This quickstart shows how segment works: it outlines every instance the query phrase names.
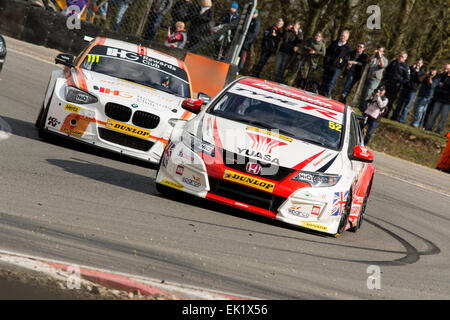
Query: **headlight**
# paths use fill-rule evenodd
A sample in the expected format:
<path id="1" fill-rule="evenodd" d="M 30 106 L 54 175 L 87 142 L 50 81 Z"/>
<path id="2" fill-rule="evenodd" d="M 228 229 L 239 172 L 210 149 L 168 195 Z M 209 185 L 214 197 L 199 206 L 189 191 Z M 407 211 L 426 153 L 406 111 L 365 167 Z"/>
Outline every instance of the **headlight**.
<path id="1" fill-rule="evenodd" d="M 66 87 L 66 92 L 65 90 L 66 96 L 66 100 L 73 103 L 84 104 L 89 104 L 98 102 L 98 99 L 94 96 L 84 91 L 78 89 L 74 87 L 68 86 L 70 87 Z"/>
<path id="2" fill-rule="evenodd" d="M 342 176 L 334 175 L 330 175 L 319 173 L 315 173 L 303 171 L 299 173 L 291 180 L 298 181 L 307 183 L 312 187 L 328 187 L 336 185 L 339 181 L 341 177 Z"/>
<path id="3" fill-rule="evenodd" d="M 186 131 L 185 130 L 182 136 L 182 142 L 194 152 L 196 153 L 198 152 L 202 152 L 209 155 L 214 157 L 215 155 L 215 146 L 198 138 Z"/>

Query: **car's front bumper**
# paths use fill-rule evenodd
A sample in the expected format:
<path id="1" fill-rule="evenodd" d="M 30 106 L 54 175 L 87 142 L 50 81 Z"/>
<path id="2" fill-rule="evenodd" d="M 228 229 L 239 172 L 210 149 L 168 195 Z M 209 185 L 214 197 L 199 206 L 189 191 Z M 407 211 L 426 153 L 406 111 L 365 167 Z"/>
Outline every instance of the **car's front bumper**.
<path id="1" fill-rule="evenodd" d="M 208 170 L 201 156 L 193 152 L 180 141 L 171 141 L 164 152 L 156 179 L 156 183 L 167 186 L 192 195 L 228 205 L 240 209 L 282 221 L 286 223 L 330 234 L 336 235 L 342 212 L 337 215 L 330 215 L 335 205 L 333 199 L 335 188 L 302 188 L 295 190 L 289 195 L 285 197 L 275 192 L 266 192 L 240 184 L 228 181 L 224 177 L 222 166 L 218 164 L 216 172 L 212 172 L 210 165 Z"/>

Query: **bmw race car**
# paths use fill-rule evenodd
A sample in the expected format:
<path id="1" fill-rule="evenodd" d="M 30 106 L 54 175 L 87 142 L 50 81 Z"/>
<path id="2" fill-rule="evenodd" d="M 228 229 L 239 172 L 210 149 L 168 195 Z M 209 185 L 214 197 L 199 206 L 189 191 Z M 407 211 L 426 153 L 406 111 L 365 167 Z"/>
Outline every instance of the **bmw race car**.
<path id="1" fill-rule="evenodd" d="M 194 114 L 183 109 L 181 105 L 183 100 L 192 97 L 192 90 L 188 70 L 183 62 L 175 58 L 142 46 L 112 39 L 98 37 L 91 40 L 88 46 L 76 57 L 69 54 L 59 54 L 54 61 L 65 66 L 63 70 L 56 70 L 52 72 L 41 109 L 36 122 L 41 138 L 48 132 L 60 135 L 146 161 L 158 163 L 173 128 L 174 120 L 191 118 Z"/>
<path id="2" fill-rule="evenodd" d="M 6 42 L 2 35 L 0 35 L 0 71 L 1 73 L 5 60 L 6 60 L 7 50 L 6 46 Z"/>
<path id="3" fill-rule="evenodd" d="M 374 176 L 373 155 L 364 145 L 358 117 L 350 107 L 324 97 L 298 89 L 275 83 L 253 78 L 240 78 L 226 87 L 202 110 L 202 100 L 188 99 L 182 105 L 188 110 L 199 114 L 189 121 L 177 121 L 168 144 L 165 149 L 156 178 L 157 189 L 163 193 L 180 191 L 211 200 L 298 226 L 330 234 L 336 236 L 348 229 L 355 231 L 361 227 Z"/>

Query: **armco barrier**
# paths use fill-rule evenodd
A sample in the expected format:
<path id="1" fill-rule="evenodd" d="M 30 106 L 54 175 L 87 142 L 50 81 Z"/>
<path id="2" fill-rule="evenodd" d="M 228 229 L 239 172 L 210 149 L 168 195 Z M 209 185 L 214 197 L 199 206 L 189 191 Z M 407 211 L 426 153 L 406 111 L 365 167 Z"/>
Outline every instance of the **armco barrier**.
<path id="1" fill-rule="evenodd" d="M 77 54 L 87 45 L 83 39 L 86 35 L 92 37 L 101 36 L 143 45 L 165 53 L 184 61 L 187 53 L 185 50 L 171 48 L 158 44 L 152 43 L 136 36 L 124 34 L 108 29 L 104 29 L 96 25 L 80 20 L 81 28 L 69 30 L 67 26 L 67 17 L 63 16 L 62 14 L 50 11 L 21 2 L 12 0 L 0 0 L 0 33 L 7 36 L 20 40 L 58 50 L 62 52 Z M 224 85 L 235 79 L 237 72 L 237 67 L 232 65 L 227 70 L 227 75 L 220 75 L 224 80 Z M 203 83 L 208 82 L 208 78 L 191 79 L 199 87 Z M 217 73 L 223 73 L 223 62 L 218 63 Z M 208 59 L 214 64 L 214 60 Z"/>

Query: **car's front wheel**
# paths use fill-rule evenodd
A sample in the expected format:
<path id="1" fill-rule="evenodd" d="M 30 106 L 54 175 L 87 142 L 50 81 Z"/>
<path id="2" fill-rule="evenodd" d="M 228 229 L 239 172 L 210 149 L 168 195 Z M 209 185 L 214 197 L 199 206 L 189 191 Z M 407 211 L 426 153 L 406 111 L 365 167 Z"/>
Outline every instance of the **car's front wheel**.
<path id="1" fill-rule="evenodd" d="M 340 221 L 337 232 L 335 235 L 335 237 L 337 237 L 341 235 L 344 232 L 348 222 L 350 213 L 352 200 L 351 195 L 352 194 L 351 189 L 348 194 L 345 206 L 343 212 L 342 212 Z"/>

